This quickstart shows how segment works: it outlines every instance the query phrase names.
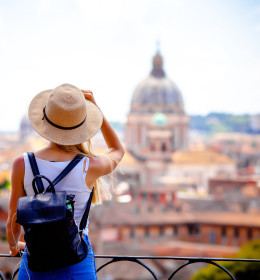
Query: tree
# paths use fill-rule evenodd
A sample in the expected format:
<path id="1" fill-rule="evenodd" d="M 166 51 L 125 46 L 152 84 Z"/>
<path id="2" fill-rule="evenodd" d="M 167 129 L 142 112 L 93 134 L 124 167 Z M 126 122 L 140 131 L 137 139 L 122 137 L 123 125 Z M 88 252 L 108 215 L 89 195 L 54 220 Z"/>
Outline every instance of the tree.
<path id="1" fill-rule="evenodd" d="M 216 262 L 225 268 L 234 276 L 236 280 L 241 280 L 248 279 L 250 275 L 257 271 L 260 267 L 260 240 L 255 240 L 248 243 L 243 246 L 239 252 L 239 253 L 235 254 L 232 258 L 245 259 L 259 259 L 259 262 L 241 262 L 237 261 L 223 262 Z M 199 270 L 199 272 L 192 277 L 192 280 L 231 280 L 230 276 L 220 269 L 212 265 L 208 265 L 208 266 Z M 249 280 L 260 279 L 260 271 L 251 279 Z"/>
<path id="2" fill-rule="evenodd" d="M 5 179 L 4 182 L 0 183 L 0 190 L 7 188 L 10 188 L 11 184 L 9 180 Z"/>

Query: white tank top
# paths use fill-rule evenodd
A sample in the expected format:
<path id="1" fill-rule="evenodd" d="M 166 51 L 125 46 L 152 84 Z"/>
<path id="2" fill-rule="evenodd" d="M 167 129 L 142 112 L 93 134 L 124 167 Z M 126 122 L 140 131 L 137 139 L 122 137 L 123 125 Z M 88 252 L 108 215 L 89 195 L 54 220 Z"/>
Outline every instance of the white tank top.
<path id="1" fill-rule="evenodd" d="M 89 163 L 89 159 L 90 158 L 86 157 L 86 162 L 85 171 L 83 171 L 83 167 L 84 161 L 83 159 L 69 172 L 67 176 L 63 178 L 60 182 L 55 185 L 55 191 L 66 191 L 67 195 L 75 195 L 74 200 L 74 217 L 78 227 L 86 207 L 91 192 L 86 185 L 85 181 L 85 177 L 88 169 Z M 41 159 L 35 158 L 39 169 L 39 173 L 47 177 L 52 181 L 63 171 L 70 161 L 62 162 L 56 162 L 46 161 Z M 32 186 L 32 181 L 34 177 L 32 172 L 27 153 L 23 154 L 25 164 L 24 187 L 27 196 L 35 195 Z M 84 234 L 88 235 L 88 225 L 89 221 L 87 221 L 86 227 L 83 231 Z M 47 188 L 49 184 L 45 179 L 41 179 L 45 188 Z"/>

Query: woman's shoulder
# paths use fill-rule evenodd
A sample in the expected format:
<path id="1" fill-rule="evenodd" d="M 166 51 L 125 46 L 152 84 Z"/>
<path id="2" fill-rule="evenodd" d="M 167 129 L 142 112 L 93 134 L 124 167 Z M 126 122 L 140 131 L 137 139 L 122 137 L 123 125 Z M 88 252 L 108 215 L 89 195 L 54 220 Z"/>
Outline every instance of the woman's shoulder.
<path id="1" fill-rule="evenodd" d="M 14 170 L 12 171 L 16 171 L 19 172 L 24 173 L 25 167 L 24 158 L 23 154 L 22 154 L 18 156 L 14 159 L 12 169 Z"/>
<path id="2" fill-rule="evenodd" d="M 13 166 L 14 164 L 19 166 L 21 165 L 24 165 L 24 154 L 22 154 L 16 157 L 15 158 L 13 162 Z"/>

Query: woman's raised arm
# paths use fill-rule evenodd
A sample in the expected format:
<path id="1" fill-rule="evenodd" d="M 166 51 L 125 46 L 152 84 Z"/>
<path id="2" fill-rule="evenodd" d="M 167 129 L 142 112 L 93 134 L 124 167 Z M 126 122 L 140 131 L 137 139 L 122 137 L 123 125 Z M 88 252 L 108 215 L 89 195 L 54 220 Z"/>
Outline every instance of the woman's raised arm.
<path id="1" fill-rule="evenodd" d="M 90 176 L 95 180 L 99 177 L 111 173 L 115 169 L 123 157 L 124 153 L 124 149 L 117 135 L 111 125 L 103 115 L 103 122 L 101 127 L 101 131 L 108 147 L 111 151 L 105 155 L 109 158 L 104 157 L 98 158 L 90 158 L 89 174 L 94 174 Z M 92 92 L 88 90 L 82 90 L 83 94 L 84 94 L 85 98 L 89 100 L 97 106 Z"/>

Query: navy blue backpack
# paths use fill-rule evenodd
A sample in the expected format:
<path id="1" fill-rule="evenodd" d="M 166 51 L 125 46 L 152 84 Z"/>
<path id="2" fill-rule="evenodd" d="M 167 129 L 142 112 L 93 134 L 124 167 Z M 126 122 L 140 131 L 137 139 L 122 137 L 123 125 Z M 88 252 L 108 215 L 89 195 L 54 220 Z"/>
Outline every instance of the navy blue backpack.
<path id="1" fill-rule="evenodd" d="M 93 194 L 93 189 L 90 195 L 86 208 L 79 226 L 77 226 L 74 217 L 74 206 L 73 195 L 68 195 L 65 191 L 55 192 L 55 185 L 59 182 L 83 159 L 84 155 L 77 155 L 57 177 L 52 182 L 45 176 L 39 174 L 39 170 L 33 153 L 28 153 L 30 163 L 34 177 L 32 185 L 35 195 L 22 197 L 18 200 L 17 211 L 17 217 L 16 222 L 22 225 L 25 233 L 24 237 L 26 244 L 28 266 L 30 270 L 36 272 L 59 269 L 64 267 L 73 265 L 80 262 L 86 258 L 88 254 L 88 247 L 82 236 L 82 231 L 86 226 Z M 49 186 L 44 190 L 42 179 L 49 181 Z"/>

